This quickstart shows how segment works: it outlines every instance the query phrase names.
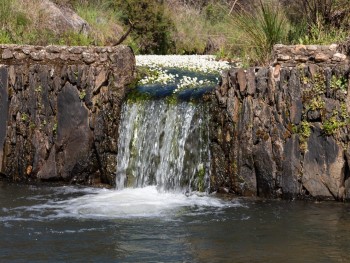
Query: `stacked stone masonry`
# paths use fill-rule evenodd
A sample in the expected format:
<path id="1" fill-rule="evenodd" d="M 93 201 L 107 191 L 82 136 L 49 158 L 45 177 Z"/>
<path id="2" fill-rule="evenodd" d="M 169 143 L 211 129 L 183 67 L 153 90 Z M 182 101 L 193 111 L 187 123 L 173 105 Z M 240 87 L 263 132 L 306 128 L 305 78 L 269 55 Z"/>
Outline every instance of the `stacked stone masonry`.
<path id="1" fill-rule="evenodd" d="M 127 85 L 133 81 L 135 66 L 135 58 L 131 49 L 125 46 L 109 47 L 23 46 L 13 45 L 0 45 L 1 60 L 0 73 L 0 173 L 1 177 L 12 181 L 57 181 L 67 183 L 77 183 L 93 185 L 102 184 L 114 185 L 115 162 L 117 151 L 117 142 L 121 104 L 124 98 Z"/>
<path id="2" fill-rule="evenodd" d="M 301 64 L 316 64 L 324 67 L 328 66 L 332 67 L 336 65 L 343 64 L 349 64 L 349 58 L 339 50 L 340 48 L 337 44 L 333 44 L 328 46 L 312 45 L 297 45 L 291 46 L 278 44 L 274 46 L 273 53 L 273 65 L 279 65 L 283 67 L 294 67 Z"/>
<path id="3" fill-rule="evenodd" d="M 287 46 L 277 45 L 274 49 L 274 60 L 269 67 L 243 69 L 235 68 L 223 73 L 222 80 L 212 96 L 211 148 L 212 152 L 212 190 L 230 192 L 246 196 L 301 198 L 312 198 L 338 200 L 350 199 L 350 97 L 349 74 L 349 57 L 337 51 L 337 45 L 325 46 Z"/>

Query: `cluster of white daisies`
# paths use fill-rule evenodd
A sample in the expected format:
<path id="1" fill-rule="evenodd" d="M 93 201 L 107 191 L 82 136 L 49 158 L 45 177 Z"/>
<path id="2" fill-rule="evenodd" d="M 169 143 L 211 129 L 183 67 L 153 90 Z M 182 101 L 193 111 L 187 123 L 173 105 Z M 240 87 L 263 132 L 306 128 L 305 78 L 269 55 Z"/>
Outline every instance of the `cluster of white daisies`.
<path id="1" fill-rule="evenodd" d="M 153 74 L 144 78 L 139 83 L 143 85 L 148 84 L 165 84 L 177 83 L 177 86 L 173 93 L 175 93 L 188 88 L 194 88 L 212 84 L 216 84 L 212 80 L 206 79 L 199 79 L 198 77 L 180 76 L 177 74 L 171 74 L 166 68 L 176 68 L 183 70 L 205 74 L 210 73 L 219 75 L 222 71 L 230 68 L 229 62 L 223 61 L 216 61 L 215 56 L 209 55 L 136 55 L 136 65 L 139 66 L 148 67 Z"/>

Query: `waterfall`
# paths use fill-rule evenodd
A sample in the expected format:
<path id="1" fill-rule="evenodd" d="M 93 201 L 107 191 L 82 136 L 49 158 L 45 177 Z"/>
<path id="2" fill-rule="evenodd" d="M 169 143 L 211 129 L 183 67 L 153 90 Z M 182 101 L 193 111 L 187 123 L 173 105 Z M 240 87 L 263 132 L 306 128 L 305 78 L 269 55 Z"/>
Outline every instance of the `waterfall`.
<path id="1" fill-rule="evenodd" d="M 208 108 L 204 103 L 196 103 L 186 102 L 170 103 L 164 100 L 147 100 L 135 102 L 128 101 L 123 104 L 119 134 L 117 163 L 116 180 L 117 190 L 126 187 L 143 187 L 155 184 L 160 191 L 180 191 L 184 192 L 208 190 L 210 165 L 209 147 Z"/>

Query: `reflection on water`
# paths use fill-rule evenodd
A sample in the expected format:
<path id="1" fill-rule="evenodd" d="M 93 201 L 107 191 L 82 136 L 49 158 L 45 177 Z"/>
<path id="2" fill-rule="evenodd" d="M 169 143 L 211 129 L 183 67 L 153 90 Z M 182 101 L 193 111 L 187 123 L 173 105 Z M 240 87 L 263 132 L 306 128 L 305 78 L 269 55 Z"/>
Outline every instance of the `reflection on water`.
<path id="1" fill-rule="evenodd" d="M 0 184 L 0 262 L 47 262 L 60 261 L 79 262 L 83 261 L 104 262 L 350 262 L 350 210 L 347 204 L 328 202 L 317 203 L 309 202 L 268 201 L 249 199 L 222 200 L 211 196 L 189 196 L 174 194 L 161 194 L 151 187 L 117 192 L 108 190 L 66 188 L 53 188 Z"/>

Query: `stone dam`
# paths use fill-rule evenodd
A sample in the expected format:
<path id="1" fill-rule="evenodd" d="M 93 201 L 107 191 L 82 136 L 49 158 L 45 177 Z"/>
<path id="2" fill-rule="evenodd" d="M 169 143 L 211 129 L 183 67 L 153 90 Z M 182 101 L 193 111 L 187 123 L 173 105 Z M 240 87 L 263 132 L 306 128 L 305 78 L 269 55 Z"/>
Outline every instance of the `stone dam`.
<path id="1" fill-rule="evenodd" d="M 115 185 L 114 166 L 117 149 L 118 127 L 121 104 L 125 95 L 127 85 L 133 81 L 135 66 L 135 58 L 130 48 L 123 46 L 102 48 L 98 47 L 66 47 L 50 46 L 46 47 L 24 46 L 7 46 L 1 45 L 1 49 L 0 116 L 0 171 L 2 176 L 12 181 L 44 181 L 86 184 L 92 185 L 103 184 Z"/>
<path id="2" fill-rule="evenodd" d="M 204 96 L 203 101 L 209 105 L 210 190 L 246 196 L 257 196 L 271 198 L 312 198 L 336 200 L 347 200 L 350 196 L 350 148 L 348 131 L 350 127 L 349 59 L 347 48 L 340 45 L 320 46 L 293 46 L 275 45 L 273 52 L 273 59 L 268 67 L 234 68 L 222 74 L 221 82 L 211 93 Z M 5 180 L 20 182 L 37 182 L 115 186 L 116 160 L 118 153 L 118 136 L 121 106 L 135 75 L 135 58 L 131 49 L 125 46 L 109 47 L 65 47 L 51 46 L 47 47 L 0 45 L 0 175 Z"/>

